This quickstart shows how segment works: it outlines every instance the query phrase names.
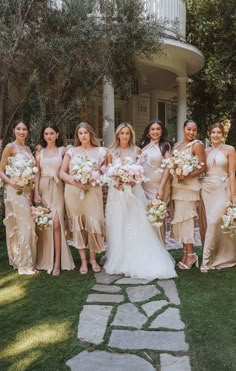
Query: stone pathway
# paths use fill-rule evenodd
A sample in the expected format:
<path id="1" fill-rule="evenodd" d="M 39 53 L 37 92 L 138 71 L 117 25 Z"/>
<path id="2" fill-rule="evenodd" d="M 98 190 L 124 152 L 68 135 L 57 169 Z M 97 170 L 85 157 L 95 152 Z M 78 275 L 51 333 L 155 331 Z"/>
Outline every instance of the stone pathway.
<path id="1" fill-rule="evenodd" d="M 113 275 L 108 275 L 103 271 L 95 275 L 96 283 L 92 289 L 92 293 L 88 295 L 87 302 L 83 307 L 78 324 L 78 339 L 90 348 L 92 352 L 84 351 L 66 362 L 72 371 L 150 371 L 158 370 L 163 371 L 191 371 L 188 353 L 189 348 L 185 339 L 184 324 L 180 316 L 180 301 L 174 280 L 158 280 L 150 281 L 130 278 Z"/>

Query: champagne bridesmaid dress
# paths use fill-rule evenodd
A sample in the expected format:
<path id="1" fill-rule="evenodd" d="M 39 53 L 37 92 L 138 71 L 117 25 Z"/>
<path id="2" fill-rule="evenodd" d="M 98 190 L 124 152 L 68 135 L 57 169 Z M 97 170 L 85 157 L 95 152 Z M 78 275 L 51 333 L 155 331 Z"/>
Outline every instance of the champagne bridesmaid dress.
<path id="1" fill-rule="evenodd" d="M 178 178 L 174 175 L 172 185 L 172 199 L 174 202 L 174 207 L 173 218 L 171 222 L 172 230 L 172 237 L 180 243 L 187 244 L 189 243 L 194 244 L 194 218 L 197 217 L 196 204 L 199 199 L 200 183 L 197 177 L 186 179 L 182 183 L 178 183 Z M 199 140 L 195 140 L 187 144 L 183 151 L 192 154 L 192 146 Z M 174 148 L 178 150 L 178 145 Z"/>
<path id="2" fill-rule="evenodd" d="M 158 192 L 163 174 L 159 170 L 161 169 L 161 165 L 163 158 L 163 156 L 160 150 L 158 143 L 150 142 L 147 146 L 142 149 L 143 154 L 147 155 L 147 161 L 143 164 L 145 175 L 149 180 L 148 182 L 143 182 L 142 186 L 144 190 L 146 198 L 149 200 L 155 199 Z M 165 223 L 161 228 L 154 227 L 154 228 L 160 240 L 165 244 Z M 165 187 L 164 201 L 168 204 L 170 200 L 170 183 L 168 180 Z"/>
<path id="3" fill-rule="evenodd" d="M 61 233 L 61 270 L 72 270 L 75 268 L 71 253 L 67 244 L 65 236 L 65 231 L 64 218 L 65 214 L 64 209 L 64 196 L 63 183 L 58 177 L 58 175 L 62 161 L 62 153 L 63 149 L 62 147 L 58 149 L 57 155 L 53 157 L 46 157 L 44 153 L 44 149 L 41 150 L 40 155 L 40 171 L 39 192 L 43 204 L 51 209 L 53 218 L 58 215 L 60 221 Z M 54 243 L 53 226 L 49 229 L 45 230 L 37 230 L 38 237 L 37 248 L 37 269 L 42 270 L 46 270 L 49 274 L 52 272 L 54 265 Z"/>
<path id="4" fill-rule="evenodd" d="M 105 230 L 104 221 L 103 200 L 102 187 L 90 187 L 87 193 L 85 193 L 83 198 L 81 198 L 81 190 L 75 186 L 65 183 L 65 201 L 70 230 L 73 236 L 73 244 L 78 249 L 83 249 L 88 248 L 91 253 L 99 253 L 105 250 L 104 245 L 104 240 Z M 94 147 L 87 151 L 79 150 L 76 148 L 70 148 L 67 152 L 71 159 L 78 154 L 86 154 L 88 159 L 93 161 L 100 165 L 105 161 L 106 155 L 106 149 L 102 147 Z M 69 174 L 71 171 L 70 166 L 69 168 Z"/>
<path id="5" fill-rule="evenodd" d="M 35 274 L 36 246 L 37 237 L 35 231 L 35 224 L 31 216 L 32 194 L 32 190 L 28 187 L 24 187 L 23 195 L 17 195 L 16 190 L 11 185 L 5 184 L 4 202 L 5 204 L 5 216 L 4 223 L 6 227 L 6 237 L 9 260 L 9 264 L 18 270 L 19 274 Z M 23 149 L 14 143 L 16 153 L 14 157 L 15 161 L 20 160 L 34 160 L 34 159 L 29 149 Z"/>
<path id="6" fill-rule="evenodd" d="M 236 265 L 236 237 L 233 237 L 228 234 L 223 234 L 221 227 L 222 221 L 222 217 L 225 213 L 227 208 L 230 204 L 230 188 L 228 174 L 228 160 L 224 153 L 217 147 L 207 154 L 207 172 L 202 184 L 202 189 L 201 193 L 203 202 L 205 207 L 205 215 L 200 214 L 200 221 L 205 219 L 206 223 L 202 234 L 204 243 L 202 266 L 208 269 L 232 267 L 232 266 Z"/>

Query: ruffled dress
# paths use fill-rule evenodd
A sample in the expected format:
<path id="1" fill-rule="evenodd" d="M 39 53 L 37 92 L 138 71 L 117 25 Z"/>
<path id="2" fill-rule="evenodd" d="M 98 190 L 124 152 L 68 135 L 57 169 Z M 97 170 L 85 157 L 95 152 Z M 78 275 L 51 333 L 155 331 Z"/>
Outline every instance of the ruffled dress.
<path id="1" fill-rule="evenodd" d="M 18 274 L 33 274 L 36 261 L 36 245 L 37 237 L 35 231 L 35 224 L 31 216 L 32 196 L 32 190 L 28 187 L 24 187 L 23 193 L 17 196 L 16 189 L 11 186 L 12 185 L 5 184 L 4 200 L 5 206 L 5 215 L 4 224 L 6 228 L 6 238 L 9 261 L 9 263 L 13 268 L 18 269 Z M 30 151 L 22 150 L 14 143 L 16 151 L 15 160 L 25 160 L 34 159 Z"/>
<path id="2" fill-rule="evenodd" d="M 57 156 L 51 157 L 45 157 L 44 153 L 44 149 L 41 150 L 40 155 L 40 174 L 39 191 L 43 204 L 51 209 L 53 221 L 56 215 L 59 217 L 61 233 L 61 270 L 71 270 L 75 268 L 71 253 L 66 241 L 64 219 L 65 215 L 64 202 L 64 190 L 62 181 L 58 176 L 62 161 L 62 152 L 63 148 L 61 146 L 58 150 Z M 37 229 L 38 238 L 37 245 L 37 262 L 36 267 L 40 270 L 45 270 L 49 273 L 52 272 L 54 264 L 54 237 L 53 228 L 42 230 Z"/>
<path id="3" fill-rule="evenodd" d="M 172 185 L 172 199 L 174 202 L 174 209 L 173 218 L 171 222 L 172 232 L 171 234 L 174 239 L 180 243 L 188 244 L 189 243 L 194 244 L 194 219 L 198 216 L 196 208 L 196 204 L 200 197 L 200 183 L 197 177 L 187 179 L 182 183 L 178 183 L 178 179 L 174 175 Z M 183 151 L 192 154 L 192 145 L 199 141 L 194 140 L 187 145 Z M 178 150 L 178 145 L 174 148 Z"/>
<path id="4" fill-rule="evenodd" d="M 103 199 L 102 188 L 98 186 L 96 187 L 90 187 L 88 192 L 85 193 L 84 198 L 81 198 L 81 190 L 73 185 L 67 184 L 65 186 L 65 202 L 69 225 L 69 228 L 73 236 L 73 245 L 78 249 L 83 249 L 87 248 L 94 253 L 99 253 L 105 250 L 104 244 L 105 226 L 104 222 Z M 106 155 L 106 149 L 102 147 L 94 147 L 88 151 L 83 151 L 80 147 L 68 149 L 67 153 L 71 159 L 78 154 L 86 154 L 87 158 L 95 162 L 100 166 L 104 162 Z"/>

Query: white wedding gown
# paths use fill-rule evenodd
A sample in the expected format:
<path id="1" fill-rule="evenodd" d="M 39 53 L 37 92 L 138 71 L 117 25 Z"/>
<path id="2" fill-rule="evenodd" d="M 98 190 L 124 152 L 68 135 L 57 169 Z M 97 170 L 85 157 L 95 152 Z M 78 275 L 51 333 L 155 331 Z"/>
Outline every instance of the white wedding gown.
<path id="1" fill-rule="evenodd" d="M 104 268 L 107 273 L 112 274 L 123 274 L 131 277 L 145 279 L 166 279 L 173 278 L 177 276 L 175 271 L 173 259 L 162 244 L 148 220 L 145 212 L 146 200 L 144 192 L 140 185 L 136 185 L 133 189 L 118 190 L 111 185 L 109 188 L 106 210 L 107 246 L 106 254 L 107 258 Z"/>

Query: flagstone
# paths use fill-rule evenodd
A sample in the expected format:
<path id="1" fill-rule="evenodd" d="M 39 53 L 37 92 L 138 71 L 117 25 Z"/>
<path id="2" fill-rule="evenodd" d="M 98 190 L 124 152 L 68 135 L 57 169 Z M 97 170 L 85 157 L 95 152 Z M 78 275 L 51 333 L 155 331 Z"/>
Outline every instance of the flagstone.
<path id="1" fill-rule="evenodd" d="M 77 337 L 82 341 L 89 342 L 95 344 L 101 344 L 103 341 L 103 337 L 105 333 L 108 321 L 113 307 L 112 306 L 96 305 L 85 305 L 80 315 L 79 323 L 78 328 L 78 333 Z"/>
<path id="2" fill-rule="evenodd" d="M 122 278 L 115 282 L 117 284 L 138 285 L 142 285 L 140 284 L 144 285 L 149 283 L 150 282 L 152 281 L 148 280 L 135 278 L 125 277 L 123 278 Z"/>
<path id="3" fill-rule="evenodd" d="M 112 293 L 117 293 L 121 291 L 121 288 L 117 286 L 111 285 L 95 284 L 92 288 L 92 290 L 101 292 Z"/>
<path id="4" fill-rule="evenodd" d="M 191 371 L 190 361 L 188 356 L 176 357 L 169 354 L 162 354 L 160 355 L 161 371 Z"/>
<path id="5" fill-rule="evenodd" d="M 111 275 L 107 274 L 103 269 L 101 272 L 97 273 L 95 273 L 96 283 L 103 284 L 109 284 L 117 280 L 123 276 L 119 275 Z"/>
<path id="6" fill-rule="evenodd" d="M 180 330 L 184 329 L 185 326 L 183 322 L 180 317 L 179 309 L 175 308 L 167 308 L 163 313 L 159 314 L 153 322 L 151 323 L 150 328 L 166 328 L 171 329 Z"/>
<path id="7" fill-rule="evenodd" d="M 170 304 L 165 300 L 155 300 L 157 301 L 152 301 L 142 305 L 143 310 L 144 310 L 148 317 L 150 317 L 156 312 L 163 308 L 164 306 Z"/>
<path id="8" fill-rule="evenodd" d="M 125 300 L 123 295 L 113 294 L 89 294 L 87 298 L 87 302 L 90 303 L 119 303 Z"/>
<path id="9" fill-rule="evenodd" d="M 170 302 L 176 305 L 180 305 L 180 301 L 176 286 L 175 281 L 171 279 L 172 280 L 162 280 L 158 281 L 158 285 L 164 289 L 165 295 L 169 298 Z"/>
<path id="10" fill-rule="evenodd" d="M 133 371 L 155 371 L 154 367 L 147 361 L 140 357 L 135 355 L 127 354 L 121 354 L 111 353 L 103 351 L 99 351 L 89 352 L 85 351 L 80 353 L 66 362 L 67 366 L 69 366 L 72 371 L 89 371 L 93 370 L 100 371 L 112 371 L 110 370 L 118 371 L 122 371 L 126 370 Z"/>
<path id="11" fill-rule="evenodd" d="M 147 286 L 130 287 L 126 289 L 128 296 L 131 302 L 142 302 L 148 300 L 153 297 L 159 294 L 160 294 L 160 292 L 156 287 L 155 285 L 145 285 Z"/>
<path id="12" fill-rule="evenodd" d="M 151 350 L 170 351 L 176 352 L 177 351 L 188 351 L 188 345 L 185 340 L 185 336 L 183 331 L 152 331 L 136 330 L 132 331 L 128 330 L 113 330 L 110 337 L 109 342 L 109 346 L 120 349 L 124 350 L 147 349 Z"/>
<path id="13" fill-rule="evenodd" d="M 138 308 L 134 305 L 130 303 L 126 303 L 126 304 L 119 305 L 118 309 L 113 322 L 112 321 L 112 325 L 117 326 L 121 326 L 132 327 L 140 329 L 147 320 L 147 317 L 143 314 L 139 312 Z"/>

